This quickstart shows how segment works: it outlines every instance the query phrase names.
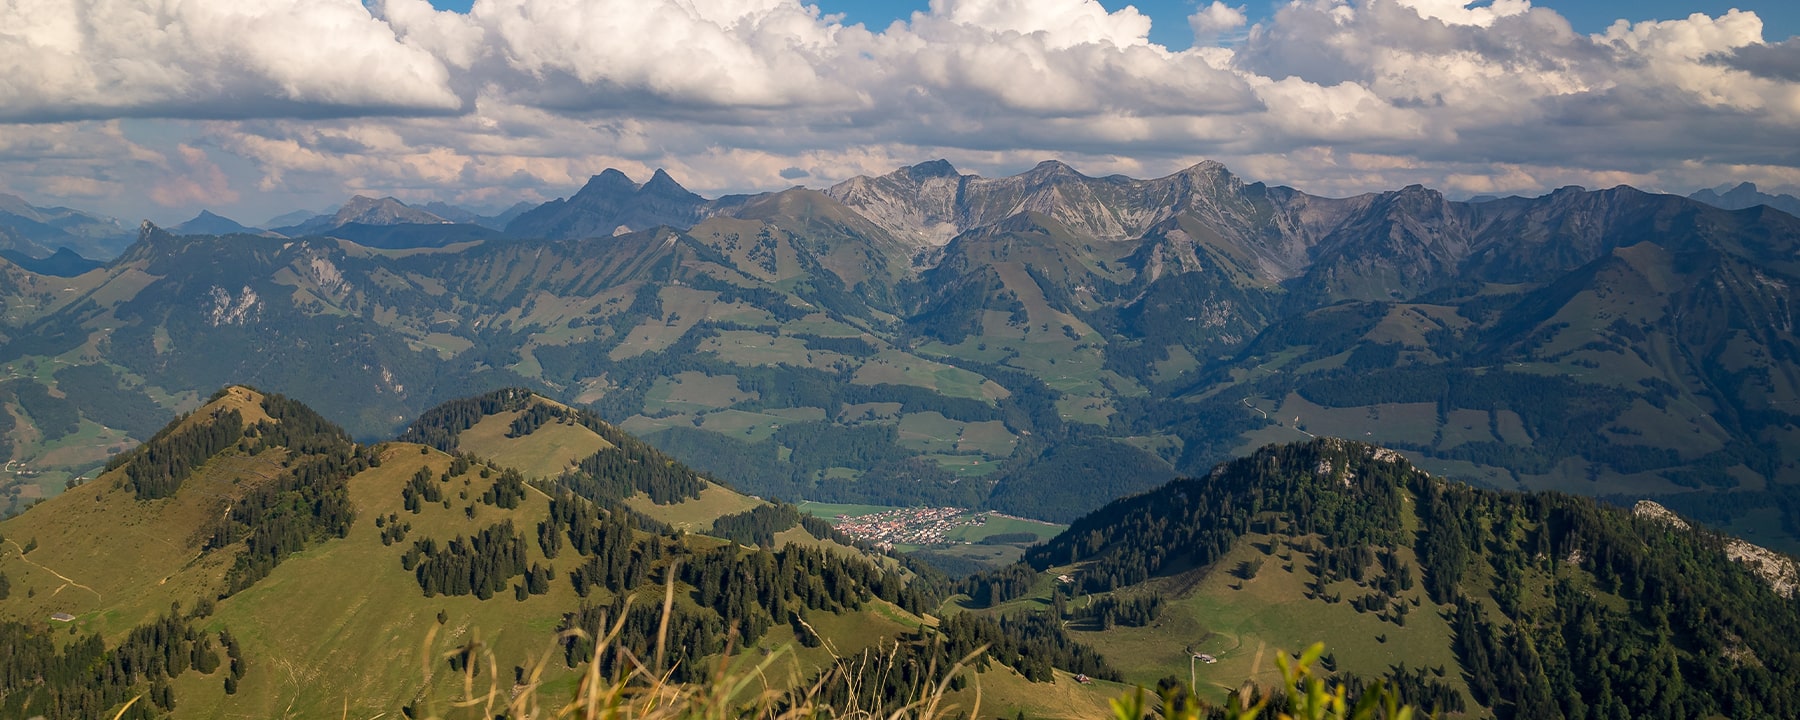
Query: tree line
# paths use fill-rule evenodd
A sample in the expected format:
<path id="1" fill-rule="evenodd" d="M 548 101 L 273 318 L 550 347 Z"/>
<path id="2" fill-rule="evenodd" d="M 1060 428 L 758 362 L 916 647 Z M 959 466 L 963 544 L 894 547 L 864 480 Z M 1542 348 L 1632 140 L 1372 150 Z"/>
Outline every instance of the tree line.
<path id="1" fill-rule="evenodd" d="M 380 463 L 379 456 L 373 449 L 352 442 L 346 433 L 298 401 L 273 393 L 264 395 L 261 406 L 272 420 L 259 422 L 244 432 L 251 454 L 282 453 L 282 471 L 276 478 L 251 487 L 230 503 L 229 511 L 212 526 L 205 550 L 222 549 L 242 539 L 246 544 L 226 573 L 226 595 L 237 593 L 269 574 L 283 559 L 312 543 L 346 536 L 355 518 L 347 487 L 349 478 Z"/>
<path id="2" fill-rule="evenodd" d="M 44 717 L 53 720 L 113 717 L 113 710 L 148 686 L 147 698 L 126 711 L 122 718 L 149 720 L 175 709 L 175 699 L 167 682 L 192 670 L 208 676 L 218 671 L 222 661 L 210 635 L 195 628 L 189 618 L 172 611 L 149 623 L 132 629 L 111 649 L 98 634 L 87 634 L 63 643 L 39 628 L 15 621 L 0 622 L 0 695 L 0 712 L 9 717 Z"/>
<path id="3" fill-rule="evenodd" d="M 207 418 L 197 421 L 190 427 L 182 428 L 188 417 L 179 418 L 133 451 L 113 457 L 106 466 L 107 472 L 124 467 L 126 484 L 140 501 L 172 497 L 184 481 L 209 459 L 238 442 L 245 435 L 242 415 L 233 409 L 215 409 Z"/>

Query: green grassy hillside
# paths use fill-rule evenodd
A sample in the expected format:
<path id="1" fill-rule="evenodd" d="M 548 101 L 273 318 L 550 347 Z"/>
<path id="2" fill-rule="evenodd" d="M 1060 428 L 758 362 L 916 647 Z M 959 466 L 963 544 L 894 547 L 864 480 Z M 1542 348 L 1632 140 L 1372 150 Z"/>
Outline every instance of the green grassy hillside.
<path id="1" fill-rule="evenodd" d="M 1008 638 L 1000 626 L 962 627 L 948 649 L 934 638 L 943 579 L 898 557 L 874 553 L 791 507 L 748 498 L 693 472 L 595 417 L 523 391 L 505 390 L 434 408 L 407 432 L 415 441 L 359 446 L 310 410 L 283 397 L 232 386 L 118 459 L 98 478 L 0 524 L 0 677 L 0 707 L 10 716 L 95 717 L 138 697 L 125 716 L 190 718 L 456 715 L 470 658 L 500 686 L 529 681 L 543 698 L 573 694 L 602 634 L 615 649 L 600 660 L 603 677 L 658 656 L 675 682 L 702 682 L 718 667 L 760 668 L 775 693 L 804 683 L 863 651 L 918 657 L 947 670 L 945 655 Z M 476 451 L 528 460 L 558 473 L 533 479 Z M 990 670 L 993 684 L 1027 683 L 1023 676 Z M 1066 636 L 1052 632 L 1041 641 L 1071 653 Z M 995 669 L 1026 665 L 1016 652 Z M 876 704 L 899 702 L 903 694 L 874 695 Z M 1018 705 L 1032 713 L 1054 709 L 1050 703 Z M 666 622 L 666 653 L 656 638 Z"/>
<path id="2" fill-rule="evenodd" d="M 1118 501 L 1072 524 L 1064 534 L 1029 551 L 1021 564 L 964 580 L 946 611 L 1010 617 L 1046 616 L 1064 623 L 1072 636 L 1104 653 L 1131 683 L 1185 685 L 1191 672 L 1201 695 L 1220 702 L 1246 678 L 1278 685 L 1266 658 L 1322 640 L 1331 648 L 1325 666 L 1339 674 L 1386 679 L 1419 707 L 1509 718 L 1659 716 L 1784 716 L 1800 701 L 1779 671 L 1795 653 L 1794 559 L 1773 555 L 1749 564 L 1742 542 L 1566 495 L 1483 491 L 1431 477 L 1389 449 L 1325 438 L 1304 444 L 1266 447 L 1209 474 Z"/>

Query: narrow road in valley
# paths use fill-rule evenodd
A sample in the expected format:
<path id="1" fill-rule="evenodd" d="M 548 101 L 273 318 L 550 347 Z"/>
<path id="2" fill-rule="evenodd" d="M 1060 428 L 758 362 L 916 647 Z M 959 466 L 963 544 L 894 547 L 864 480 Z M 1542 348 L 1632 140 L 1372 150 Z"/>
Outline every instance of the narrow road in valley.
<path id="1" fill-rule="evenodd" d="M 1256 411 L 1260 413 L 1264 419 L 1268 418 L 1267 412 L 1257 407 L 1251 403 L 1249 397 L 1242 398 L 1242 403 L 1248 408 Z"/>

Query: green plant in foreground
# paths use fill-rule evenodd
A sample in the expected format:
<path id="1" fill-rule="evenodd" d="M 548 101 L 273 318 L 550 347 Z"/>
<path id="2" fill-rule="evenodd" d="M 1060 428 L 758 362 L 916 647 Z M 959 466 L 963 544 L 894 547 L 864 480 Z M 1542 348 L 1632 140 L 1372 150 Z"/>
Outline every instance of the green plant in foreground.
<path id="1" fill-rule="evenodd" d="M 453 660 L 462 677 L 460 693 L 445 709 L 407 707 L 403 713 L 410 718 L 501 718 L 545 720 L 718 720 L 749 718 L 792 720 L 819 718 L 919 720 L 977 716 L 981 705 L 978 687 L 970 709 L 951 704 L 952 683 L 983 649 L 939 672 L 937 667 L 906 667 L 895 646 L 890 653 L 864 653 L 858 658 L 842 658 L 810 681 L 795 677 L 784 683 L 771 683 L 768 674 L 783 652 L 772 653 L 750 668 L 733 667 L 729 644 L 708 682 L 674 683 L 672 667 L 665 663 L 669 621 L 675 596 L 672 581 L 665 589 L 654 657 L 640 658 L 619 641 L 628 616 L 622 612 L 603 636 L 596 639 L 594 652 L 571 698 L 559 699 L 545 691 L 541 681 L 555 651 L 549 650 L 514 683 L 502 683 L 493 654 L 477 641 L 445 654 L 430 652 L 438 628 L 428 630 L 423 658 L 428 686 L 435 661 Z M 601 673 L 607 653 L 612 653 L 618 676 L 608 678 Z M 893 678 L 901 676 L 915 678 L 896 693 Z"/>
<path id="2" fill-rule="evenodd" d="M 1234 693 L 1228 708 L 1208 708 L 1189 695 L 1177 700 L 1175 692 L 1164 692 L 1159 716 L 1167 720 L 1201 720 L 1205 718 L 1225 718 L 1229 720 L 1257 720 L 1267 717 L 1284 720 L 1411 720 L 1415 713 L 1413 708 L 1402 705 L 1396 692 L 1379 681 L 1374 682 L 1352 702 L 1347 687 L 1341 683 L 1331 685 L 1313 669 L 1326 648 L 1323 642 L 1313 645 L 1294 659 L 1281 652 L 1275 657 L 1284 685 L 1276 693 L 1257 696 L 1253 703 L 1251 692 Z M 1153 715 L 1141 685 L 1130 694 L 1110 701 L 1114 720 L 1140 720 Z M 1271 705 L 1284 705 L 1286 710 L 1273 709 L 1274 715 L 1265 716 Z"/>
<path id="3" fill-rule="evenodd" d="M 382 714 L 376 717 L 445 720 L 457 718 L 556 720 L 927 720 L 980 717 L 982 695 L 977 677 L 971 696 L 954 695 L 960 679 L 986 651 L 985 646 L 946 667 L 909 658 L 898 644 L 850 658 L 840 657 L 813 678 L 770 678 L 771 670 L 785 652 L 778 650 L 750 666 L 734 662 L 728 646 L 706 682 L 675 683 L 666 645 L 675 587 L 670 583 L 663 596 L 663 620 L 652 657 L 640 658 L 619 640 L 626 623 L 624 612 L 595 643 L 594 653 L 570 695 L 548 690 L 542 681 L 561 643 L 551 646 L 528 670 L 503 680 L 491 649 L 476 639 L 446 653 L 432 651 L 439 628 L 428 629 L 421 658 L 425 688 L 446 660 L 461 682 L 454 699 L 444 702 L 426 698 L 404 707 L 399 715 Z M 1142 686 L 1110 701 L 1113 720 L 1214 720 L 1412 720 L 1414 709 L 1401 706 L 1396 692 L 1376 681 L 1353 700 L 1345 684 L 1331 685 L 1314 669 L 1325 648 L 1320 642 L 1294 658 L 1276 654 L 1283 685 L 1267 693 L 1249 687 L 1233 695 L 1226 708 L 1207 707 L 1177 687 L 1165 692 L 1157 704 Z M 609 678 L 600 669 L 607 666 L 620 668 Z M 142 697 L 127 702 L 115 720 Z"/>
<path id="4" fill-rule="evenodd" d="M 810 682 L 785 690 L 772 689 L 765 675 L 781 652 L 773 653 L 752 668 L 731 670 L 723 659 L 711 682 L 682 684 L 669 682 L 669 673 L 644 664 L 615 643 L 622 621 L 597 643 L 596 654 L 572 696 L 565 701 L 547 696 L 539 681 L 553 654 L 547 651 L 528 676 L 509 688 L 502 685 L 490 653 L 461 664 L 462 693 L 443 710 L 406 708 L 404 717 L 436 720 L 453 717 L 510 718 L 541 720 L 738 720 L 749 718 L 776 720 L 926 720 L 979 717 L 981 694 L 977 683 L 972 707 L 965 708 L 950 701 L 951 680 L 971 665 L 976 654 L 947 668 L 938 682 L 919 685 L 908 698 L 874 698 L 862 690 L 877 686 L 884 675 L 899 669 L 892 656 L 865 657 L 863 663 L 839 663 Z M 1226 708 L 1209 707 L 1171 690 L 1162 695 L 1159 711 L 1143 686 L 1110 701 L 1113 720 L 1213 720 L 1412 720 L 1414 708 L 1402 706 L 1394 690 L 1376 681 L 1352 702 L 1345 684 L 1329 685 L 1313 668 L 1325 649 L 1319 642 L 1294 659 L 1278 653 L 1276 661 L 1284 682 L 1274 693 L 1260 694 L 1249 688 L 1234 695 Z M 598 671 L 600 656 L 609 651 L 623 653 L 630 670 L 615 678 L 604 678 Z M 431 659 L 445 660 L 449 656 L 426 652 L 429 675 Z M 141 697 L 129 701 L 114 718 L 122 717 Z M 433 627 L 424 643 L 429 649 L 436 633 Z M 449 654 L 468 657 L 469 646 Z"/>
<path id="5" fill-rule="evenodd" d="M 750 669 L 731 670 L 723 660 L 712 682 L 685 684 L 669 683 L 667 670 L 657 672 L 614 644 L 618 629 L 617 624 L 600 645 L 573 698 L 561 705 L 539 692 L 538 679 L 543 664 L 507 698 L 489 669 L 489 691 L 479 693 L 473 665 L 464 668 L 462 699 L 452 703 L 452 709 L 485 718 L 549 718 L 579 720 L 721 720 L 731 718 L 893 720 L 926 720 L 980 716 L 980 692 L 977 684 L 972 708 L 955 704 L 949 699 L 951 680 L 971 664 L 973 656 L 948 668 L 937 682 L 918 685 L 908 697 L 880 698 L 863 691 L 898 669 L 893 656 L 866 658 L 860 663 L 839 663 L 810 682 L 796 683 L 791 691 L 771 688 L 765 675 L 780 653 L 773 654 Z M 1296 658 L 1278 653 L 1276 661 L 1284 682 L 1281 688 L 1266 694 L 1248 690 L 1233 695 L 1234 707 L 1216 708 L 1197 703 L 1191 695 L 1177 698 L 1173 692 L 1163 694 L 1158 712 L 1143 686 L 1110 701 L 1113 720 L 1141 720 L 1158 716 L 1167 720 L 1262 720 L 1412 720 L 1415 709 L 1401 705 L 1395 690 L 1377 681 L 1353 699 L 1344 684 L 1331 684 L 1314 669 L 1325 648 L 1318 642 Z M 608 651 L 625 653 L 630 671 L 618 678 L 606 679 L 597 672 L 599 655 Z M 445 717 L 434 712 L 420 717 Z"/>

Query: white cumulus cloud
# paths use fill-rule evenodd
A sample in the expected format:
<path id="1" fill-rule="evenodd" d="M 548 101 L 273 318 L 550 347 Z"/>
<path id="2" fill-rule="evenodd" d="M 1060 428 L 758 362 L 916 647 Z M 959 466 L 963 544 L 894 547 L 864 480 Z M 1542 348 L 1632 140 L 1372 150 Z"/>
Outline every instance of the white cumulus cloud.
<path id="1" fill-rule="evenodd" d="M 468 14 L 438 11 L 421 0 L 0 0 L 0 123 L 0 164 L 0 190 L 125 189 L 173 174 L 192 180 L 165 200 L 196 198 L 217 187 L 247 188 L 320 206 L 348 191 L 485 202 L 563 194 L 608 165 L 643 177 L 659 165 L 701 192 L 776 189 L 802 177 L 819 184 L 940 155 L 972 170 L 1014 171 L 1053 156 L 1096 170 L 1154 174 L 1212 157 L 1252 175 L 1323 192 L 1354 192 L 1418 182 L 1469 192 L 1534 191 L 1559 184 L 1625 181 L 1674 190 L 1740 179 L 1790 185 L 1800 170 L 1800 40 L 1772 42 L 1752 12 L 1617 24 L 1598 33 L 1579 33 L 1552 7 L 1523 0 L 1291 0 L 1252 26 L 1244 5 L 1202 1 L 1186 19 L 1197 46 L 1174 49 L 1150 41 L 1151 19 L 1128 5 L 1090 0 L 932 0 L 928 9 L 879 29 L 848 24 L 798 0 L 476 0 Z M 43 142 L 68 150 L 52 163 L 43 159 Z"/>
<path id="2" fill-rule="evenodd" d="M 1203 41 L 1211 40 L 1226 32 L 1235 30 L 1247 24 L 1248 20 L 1244 6 L 1232 7 L 1218 0 L 1214 0 L 1211 4 L 1202 6 L 1188 18 L 1190 27 L 1197 39 Z"/>
<path id="3" fill-rule="evenodd" d="M 403 112 L 453 112 L 462 104 L 448 86 L 449 74 L 437 56 L 399 42 L 389 25 L 373 17 L 357 0 L 0 0 L 0 119 L 29 121 L 127 117 L 252 117 L 273 114 L 330 115 Z"/>

